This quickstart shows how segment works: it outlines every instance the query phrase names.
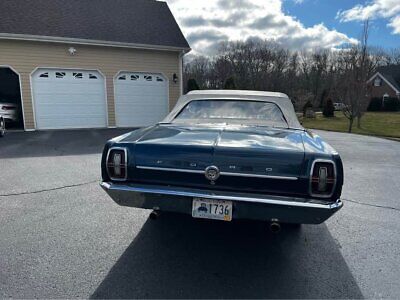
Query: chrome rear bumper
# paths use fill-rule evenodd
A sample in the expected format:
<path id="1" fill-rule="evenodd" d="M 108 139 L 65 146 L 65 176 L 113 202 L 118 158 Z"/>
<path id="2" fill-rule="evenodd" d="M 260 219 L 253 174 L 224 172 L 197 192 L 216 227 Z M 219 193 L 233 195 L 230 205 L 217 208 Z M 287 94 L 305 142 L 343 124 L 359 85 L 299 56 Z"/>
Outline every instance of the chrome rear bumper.
<path id="1" fill-rule="evenodd" d="M 331 203 L 319 200 L 303 198 L 265 195 L 252 195 L 241 193 L 231 193 L 214 191 L 183 188 L 176 188 L 161 186 L 155 186 L 135 184 L 117 184 L 103 181 L 100 185 L 115 202 L 120 205 L 140 208 L 191 214 L 193 198 L 202 198 L 220 200 L 228 200 L 233 202 L 233 219 L 252 219 L 268 221 L 276 219 L 281 222 L 311 224 L 318 224 L 323 222 L 344 206 L 341 200 Z"/>

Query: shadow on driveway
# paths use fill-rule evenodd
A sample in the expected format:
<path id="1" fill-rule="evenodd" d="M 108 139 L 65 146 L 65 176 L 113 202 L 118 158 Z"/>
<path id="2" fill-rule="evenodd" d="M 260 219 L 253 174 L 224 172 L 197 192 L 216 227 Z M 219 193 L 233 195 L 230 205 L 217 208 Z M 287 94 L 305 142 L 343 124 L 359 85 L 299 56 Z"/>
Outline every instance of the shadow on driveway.
<path id="1" fill-rule="evenodd" d="M 55 156 L 62 156 L 101 153 L 107 140 L 133 130 L 134 129 L 84 129 L 82 130 L 57 130 L 47 131 L 25 132 L 7 132 L 5 137 L 0 139 L 0 158 L 42 157 Z"/>
<path id="2" fill-rule="evenodd" d="M 125 251 L 93 294 L 91 298 L 359 298 L 363 297 L 339 250 L 339 246 L 333 239 L 325 225 L 315 226 L 305 226 L 300 230 L 286 228 L 279 234 L 275 235 L 265 230 L 265 224 L 257 222 L 245 222 L 223 223 L 193 219 L 189 216 L 166 214 L 156 221 L 148 220 L 136 238 Z"/>

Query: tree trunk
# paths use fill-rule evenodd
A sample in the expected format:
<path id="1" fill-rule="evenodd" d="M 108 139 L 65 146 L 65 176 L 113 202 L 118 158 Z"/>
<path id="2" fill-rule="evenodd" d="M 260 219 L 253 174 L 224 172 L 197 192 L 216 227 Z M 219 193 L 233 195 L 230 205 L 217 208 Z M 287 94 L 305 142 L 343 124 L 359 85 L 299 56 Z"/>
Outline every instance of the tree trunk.
<path id="1" fill-rule="evenodd" d="M 352 118 L 349 119 L 349 124 L 348 133 L 351 133 L 352 131 L 353 123 L 354 119 Z"/>
<path id="2" fill-rule="evenodd" d="M 361 129 L 361 120 L 362 116 L 358 116 L 357 119 L 357 128 L 360 129 Z"/>

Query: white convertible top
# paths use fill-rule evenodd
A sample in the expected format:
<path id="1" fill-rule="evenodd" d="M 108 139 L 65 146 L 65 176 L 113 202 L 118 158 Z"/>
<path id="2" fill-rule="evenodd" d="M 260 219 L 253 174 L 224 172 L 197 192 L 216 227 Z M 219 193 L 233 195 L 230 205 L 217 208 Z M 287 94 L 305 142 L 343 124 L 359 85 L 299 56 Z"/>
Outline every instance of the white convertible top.
<path id="1" fill-rule="evenodd" d="M 294 109 L 292 102 L 286 94 L 274 92 L 255 91 L 233 90 L 200 90 L 189 92 L 188 94 L 181 96 L 171 113 L 162 121 L 168 123 L 173 121 L 178 113 L 190 102 L 194 100 L 230 100 L 228 99 L 247 101 L 262 101 L 275 103 L 281 110 L 287 121 L 290 128 L 299 129 L 304 129 L 299 122 Z"/>

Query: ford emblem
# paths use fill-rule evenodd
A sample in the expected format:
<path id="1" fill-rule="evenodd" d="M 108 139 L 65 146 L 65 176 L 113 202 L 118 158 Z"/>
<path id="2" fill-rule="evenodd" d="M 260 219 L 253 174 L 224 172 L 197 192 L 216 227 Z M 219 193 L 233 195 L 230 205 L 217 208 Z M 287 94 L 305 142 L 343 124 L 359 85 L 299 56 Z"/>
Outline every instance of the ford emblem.
<path id="1" fill-rule="evenodd" d="M 220 172 L 218 168 L 219 167 L 214 166 L 210 166 L 206 168 L 205 173 L 205 177 L 212 182 L 216 181 L 219 177 L 220 176 Z"/>

